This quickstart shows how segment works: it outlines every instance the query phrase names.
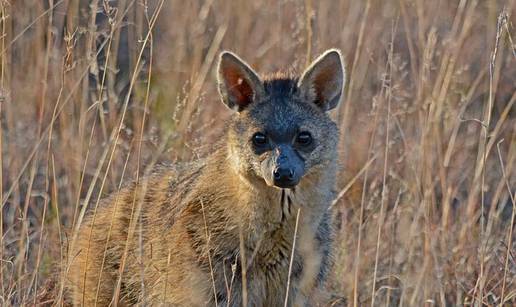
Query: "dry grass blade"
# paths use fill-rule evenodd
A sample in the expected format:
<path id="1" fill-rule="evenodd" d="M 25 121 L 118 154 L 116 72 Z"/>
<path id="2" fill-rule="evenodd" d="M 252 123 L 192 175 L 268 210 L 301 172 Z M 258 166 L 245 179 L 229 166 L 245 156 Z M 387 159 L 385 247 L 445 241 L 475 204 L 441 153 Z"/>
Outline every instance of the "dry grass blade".
<path id="1" fill-rule="evenodd" d="M 286 291 L 284 303 L 284 307 L 287 307 L 288 305 L 289 292 L 291 283 L 291 278 L 292 270 L 294 259 L 297 235 L 299 220 L 301 209 L 302 208 L 298 208 L 296 216 L 296 220 L 294 232 L 293 237 L 293 241 L 291 249 L 290 261 L 289 264 L 288 277 L 286 285 Z"/>
<path id="2" fill-rule="evenodd" d="M 203 217 L 205 230 L 206 240 L 206 247 L 208 255 L 208 259 L 209 263 L 210 273 L 212 281 L 212 285 L 213 295 L 215 302 L 215 306 L 218 306 L 218 302 L 214 276 L 213 269 L 210 247 L 210 238 L 211 236 L 208 227 L 205 214 L 205 210 L 203 200 L 202 202 L 202 199 L 200 200 L 201 204 Z"/>
<path id="3" fill-rule="evenodd" d="M 503 139 L 497 143 L 498 156 L 502 171 L 504 182 L 505 182 L 512 206 L 512 210 L 510 226 L 508 230 L 507 241 L 507 250 L 505 258 L 504 271 L 502 282 L 502 286 L 500 298 L 500 305 L 503 305 L 505 303 L 504 296 L 506 288 L 506 284 L 507 274 L 509 267 L 509 260 L 511 257 L 510 253 L 511 253 L 513 241 L 513 232 L 515 223 L 516 213 L 516 203 L 514 193 L 512 192 L 510 184 L 506 174 L 501 152 L 500 146 L 503 141 Z"/>

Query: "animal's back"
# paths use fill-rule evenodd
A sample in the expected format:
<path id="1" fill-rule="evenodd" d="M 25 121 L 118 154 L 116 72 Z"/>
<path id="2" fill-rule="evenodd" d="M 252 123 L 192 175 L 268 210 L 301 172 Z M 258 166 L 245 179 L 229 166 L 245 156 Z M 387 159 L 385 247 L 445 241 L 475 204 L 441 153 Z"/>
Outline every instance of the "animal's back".
<path id="1" fill-rule="evenodd" d="M 127 291 L 133 283 L 141 282 L 141 278 L 134 278 L 142 272 L 136 264 L 145 261 L 145 253 L 141 253 L 141 259 L 132 259 L 139 256 L 139 244 L 154 245 L 154 253 L 162 253 L 161 247 L 166 246 L 166 237 L 163 232 L 171 228 L 173 222 L 181 210 L 181 198 L 185 197 L 194 185 L 204 165 L 204 160 L 194 162 L 163 165 L 157 166 L 152 174 L 141 179 L 139 183 L 132 182 L 100 202 L 98 209 L 86 217 L 82 224 L 76 241 L 71 244 L 73 250 L 70 254 L 70 264 L 67 282 L 67 287 L 71 294 L 74 305 L 108 305 L 113 299 L 118 285 L 119 298 L 120 302 L 130 304 L 136 303 L 143 294 L 132 291 Z M 120 272 L 121 262 L 125 257 L 124 271 Z M 138 224 L 135 218 L 136 214 L 141 217 Z M 139 236 L 146 236 L 145 240 Z"/>

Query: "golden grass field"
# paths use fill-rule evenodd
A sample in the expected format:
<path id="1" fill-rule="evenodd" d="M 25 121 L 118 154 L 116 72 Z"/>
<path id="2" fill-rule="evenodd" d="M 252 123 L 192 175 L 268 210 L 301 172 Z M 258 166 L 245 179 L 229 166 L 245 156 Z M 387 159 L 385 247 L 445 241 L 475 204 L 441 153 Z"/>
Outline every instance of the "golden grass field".
<path id="1" fill-rule="evenodd" d="M 340 109 L 332 115 L 341 127 L 339 197 L 333 207 L 337 220 L 336 264 L 329 283 L 333 293 L 346 297 L 350 306 L 485 306 L 516 305 L 516 243 L 515 224 L 516 159 L 516 1 L 462 0 L 263 1 L 99 0 L 0 0 L 0 177 L 0 251 L 0 305 L 63 305 L 62 285 L 68 246 L 86 209 L 94 207 L 101 198 L 161 161 L 186 161 L 207 155 L 223 131 L 223 123 L 231 113 L 220 102 L 215 83 L 217 55 L 226 48 L 239 54 L 261 73 L 283 70 L 301 71 L 310 60 L 328 48 L 341 48 L 347 68 L 346 94 Z"/>

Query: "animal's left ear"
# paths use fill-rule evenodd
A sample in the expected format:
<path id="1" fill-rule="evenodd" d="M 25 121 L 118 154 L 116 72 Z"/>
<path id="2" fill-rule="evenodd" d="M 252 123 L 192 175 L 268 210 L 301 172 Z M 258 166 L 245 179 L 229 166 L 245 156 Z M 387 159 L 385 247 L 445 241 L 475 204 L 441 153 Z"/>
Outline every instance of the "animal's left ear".
<path id="1" fill-rule="evenodd" d="M 330 49 L 317 58 L 304 72 L 298 82 L 298 87 L 304 98 L 316 104 L 324 111 L 328 111 L 334 108 L 339 104 L 342 94 L 343 88 L 345 81 L 345 71 L 340 52 L 336 49 Z"/>

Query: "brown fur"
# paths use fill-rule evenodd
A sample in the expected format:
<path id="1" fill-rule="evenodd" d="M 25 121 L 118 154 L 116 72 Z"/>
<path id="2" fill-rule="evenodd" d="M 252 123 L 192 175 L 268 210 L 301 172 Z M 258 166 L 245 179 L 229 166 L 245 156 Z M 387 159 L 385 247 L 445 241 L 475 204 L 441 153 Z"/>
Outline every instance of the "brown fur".
<path id="1" fill-rule="evenodd" d="M 328 120 L 314 126 L 322 132 L 331 131 L 326 137 L 335 144 L 313 158 L 310 167 L 294 189 L 281 189 L 269 186 L 265 180 L 251 171 L 241 151 L 239 125 L 246 121 L 246 116 L 253 116 L 253 112 L 238 114 L 239 119 L 230 123 L 229 131 L 212 155 L 204 160 L 175 166 L 161 166 L 152 174 L 137 184 L 131 184 L 103 201 L 97 212 L 84 221 L 69 257 L 68 289 L 74 305 L 97 306 L 145 304 L 153 305 L 192 306 L 218 305 L 223 306 L 241 306 L 246 291 L 248 306 L 284 306 L 297 214 L 299 218 L 288 300 L 288 306 L 314 306 L 324 301 L 326 296 L 322 285 L 330 264 L 331 222 L 328 208 L 332 198 L 337 165 L 336 145 L 338 134 L 336 127 Z M 301 114 L 307 110 L 297 108 L 293 101 L 290 111 Z M 327 116 L 311 105 L 315 116 Z M 242 281 L 243 272 L 247 276 L 245 290 Z"/>

